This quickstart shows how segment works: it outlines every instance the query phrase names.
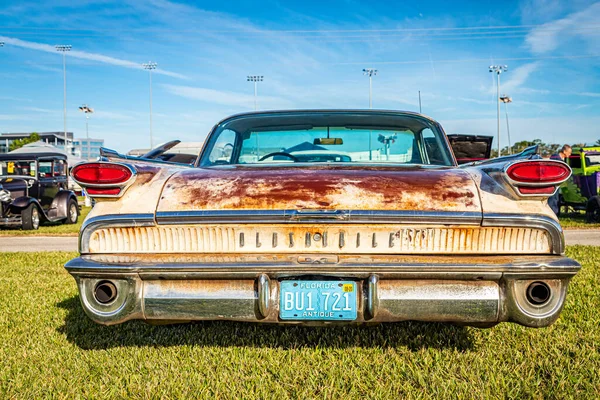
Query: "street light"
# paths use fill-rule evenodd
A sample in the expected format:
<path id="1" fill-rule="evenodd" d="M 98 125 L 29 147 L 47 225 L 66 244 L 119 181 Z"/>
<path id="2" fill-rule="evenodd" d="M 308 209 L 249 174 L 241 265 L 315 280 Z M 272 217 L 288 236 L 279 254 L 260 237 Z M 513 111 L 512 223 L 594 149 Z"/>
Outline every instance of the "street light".
<path id="1" fill-rule="evenodd" d="M 67 101 L 66 80 L 66 52 L 70 51 L 72 47 L 71 45 L 56 45 L 55 47 L 57 51 L 62 53 L 63 57 L 63 108 L 64 130 L 64 136 L 65 150 L 67 153 L 69 152 L 68 147 L 67 124 L 67 104 L 66 106 Z"/>
<path id="2" fill-rule="evenodd" d="M 510 136 L 509 121 L 508 117 L 507 104 L 512 102 L 512 98 L 505 94 L 505 95 L 499 97 L 500 101 L 504 103 L 505 107 L 505 111 L 507 128 L 508 144 L 509 154 L 512 154 L 511 141 Z"/>
<path id="3" fill-rule="evenodd" d="M 372 77 L 376 75 L 377 75 L 377 69 L 370 68 L 366 68 L 361 71 L 363 71 L 363 75 L 365 75 L 369 77 L 369 107 L 371 110 L 372 106 Z"/>
<path id="4" fill-rule="evenodd" d="M 376 75 L 378 71 L 376 69 L 370 68 L 366 68 L 361 71 L 363 71 L 363 75 L 365 75 L 369 77 L 369 109 L 372 109 L 372 77 Z M 369 160 L 372 160 L 372 131 L 369 131 Z"/>
<path id="5" fill-rule="evenodd" d="M 0 47 L 3 47 L 5 43 L 5 42 L 0 41 Z"/>
<path id="6" fill-rule="evenodd" d="M 143 68 L 149 71 L 149 89 L 150 87 L 149 94 L 150 116 L 150 147 L 152 150 L 153 146 L 153 138 L 152 115 L 152 70 L 156 69 L 158 63 L 154 62 L 149 62 L 147 63 L 142 64 Z"/>
<path id="7" fill-rule="evenodd" d="M 254 84 L 254 106 L 255 112 L 257 109 L 257 83 L 262 81 L 264 80 L 264 76 L 252 75 L 247 76 L 247 82 L 253 82 Z"/>
<path id="8" fill-rule="evenodd" d="M 500 75 L 502 72 L 506 72 L 508 68 L 507 65 L 490 65 L 489 68 L 489 72 L 497 74 L 497 93 L 496 97 L 497 107 L 497 127 L 498 149 L 498 158 L 501 154 L 500 139 L 500 98 Z"/>
<path id="9" fill-rule="evenodd" d="M 95 111 L 86 104 L 83 105 L 79 107 L 80 112 L 84 112 L 86 120 L 86 137 L 88 145 L 88 154 L 89 152 L 89 135 L 88 124 L 89 114 L 93 113 Z"/>

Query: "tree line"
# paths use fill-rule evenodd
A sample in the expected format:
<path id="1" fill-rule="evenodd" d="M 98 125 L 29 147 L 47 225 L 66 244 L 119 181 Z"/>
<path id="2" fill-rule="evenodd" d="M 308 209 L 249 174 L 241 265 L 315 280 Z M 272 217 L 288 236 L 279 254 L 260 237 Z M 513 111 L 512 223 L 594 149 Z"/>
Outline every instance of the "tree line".
<path id="1" fill-rule="evenodd" d="M 515 154 L 521 152 L 526 148 L 535 145 L 539 145 L 539 154 L 543 156 L 550 156 L 558 152 L 563 145 L 554 143 L 546 143 L 539 139 L 535 139 L 531 141 L 524 140 L 514 143 L 510 148 L 511 152 L 509 152 L 509 147 L 505 146 L 501 151 L 501 155 Z M 577 148 L 586 147 L 586 143 L 573 143 L 575 144 L 570 144 L 573 149 Z M 491 154 L 491 158 L 497 157 L 497 149 L 492 148 Z M 600 138 L 593 144 L 596 146 L 600 146 Z"/>
<path id="2" fill-rule="evenodd" d="M 37 132 L 33 132 L 28 137 L 21 139 L 14 140 L 14 141 L 10 143 L 9 147 L 9 151 L 13 151 L 22 147 L 30 143 L 33 143 L 41 140 L 41 138 Z"/>

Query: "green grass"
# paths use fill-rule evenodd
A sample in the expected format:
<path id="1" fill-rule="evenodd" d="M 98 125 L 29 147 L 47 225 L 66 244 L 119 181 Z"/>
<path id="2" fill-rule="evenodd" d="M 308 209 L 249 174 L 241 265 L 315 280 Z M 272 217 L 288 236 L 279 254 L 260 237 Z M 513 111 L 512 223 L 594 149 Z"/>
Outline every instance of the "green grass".
<path id="1" fill-rule="evenodd" d="M 572 283 L 561 318 L 549 328 L 533 329 L 506 323 L 487 330 L 442 324 L 402 323 L 373 326 L 331 328 L 287 327 L 242 323 L 212 322 L 170 326 L 152 326 L 136 321 L 112 327 L 100 326 L 90 321 L 81 309 L 74 281 L 61 267 L 74 253 L 0 253 L 0 398 L 177 398 L 181 397 L 258 398 L 489 398 L 599 398 L 600 391 L 600 248 L 576 246 L 568 248 L 568 255 L 580 261 L 585 266 Z"/>
<path id="2" fill-rule="evenodd" d="M 585 212 L 574 211 L 566 214 L 562 214 L 559 218 L 561 226 L 567 229 L 571 228 L 584 229 L 596 229 L 600 228 L 600 223 L 586 223 Z"/>
<path id="3" fill-rule="evenodd" d="M 77 224 L 64 224 L 60 223 L 56 224 L 51 224 L 43 223 L 38 230 L 23 230 L 20 228 L 4 228 L 0 229 L 0 236 L 77 236 L 81 226 L 87 214 L 91 211 L 91 207 L 82 207 L 81 212 Z"/>

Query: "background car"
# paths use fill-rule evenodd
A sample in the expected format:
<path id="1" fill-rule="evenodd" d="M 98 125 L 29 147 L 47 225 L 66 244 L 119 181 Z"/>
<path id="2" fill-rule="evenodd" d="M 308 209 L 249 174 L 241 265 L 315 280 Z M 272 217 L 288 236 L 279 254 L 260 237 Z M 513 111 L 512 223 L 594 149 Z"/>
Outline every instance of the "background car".
<path id="1" fill-rule="evenodd" d="M 565 209 L 572 208 L 576 210 L 586 210 L 586 220 L 589 222 L 600 222 L 600 147 L 584 147 L 577 149 L 573 148 L 572 155 L 565 160 L 569 165 L 573 172 L 572 177 L 560 188 L 560 194 L 559 209 Z"/>
<path id="2" fill-rule="evenodd" d="M 19 154 L 0 154 L 0 226 L 20 226 L 25 230 L 38 229 L 42 222 L 61 222 L 75 225 L 79 216 L 79 207 L 75 193 L 68 189 L 67 158 L 64 154 L 56 153 L 23 153 Z"/>

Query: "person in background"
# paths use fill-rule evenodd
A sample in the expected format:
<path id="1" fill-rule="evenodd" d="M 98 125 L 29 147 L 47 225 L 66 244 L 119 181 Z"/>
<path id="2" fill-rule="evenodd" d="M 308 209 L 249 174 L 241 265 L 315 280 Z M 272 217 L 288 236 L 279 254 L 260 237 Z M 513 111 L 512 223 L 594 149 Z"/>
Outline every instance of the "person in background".
<path id="1" fill-rule="evenodd" d="M 565 144 L 558 153 L 553 154 L 550 158 L 551 159 L 565 161 L 566 163 L 566 158 L 568 158 L 572 153 L 572 149 L 570 145 Z"/>
<path id="2" fill-rule="evenodd" d="M 556 160 L 566 162 L 566 160 L 572 153 L 572 149 L 570 145 L 565 144 L 558 153 L 553 154 L 549 159 Z M 560 189 L 555 194 L 548 199 L 548 204 L 557 216 L 560 212 L 559 203 Z"/>

